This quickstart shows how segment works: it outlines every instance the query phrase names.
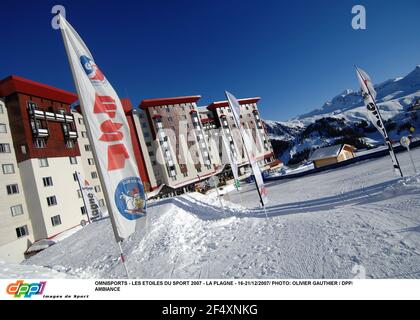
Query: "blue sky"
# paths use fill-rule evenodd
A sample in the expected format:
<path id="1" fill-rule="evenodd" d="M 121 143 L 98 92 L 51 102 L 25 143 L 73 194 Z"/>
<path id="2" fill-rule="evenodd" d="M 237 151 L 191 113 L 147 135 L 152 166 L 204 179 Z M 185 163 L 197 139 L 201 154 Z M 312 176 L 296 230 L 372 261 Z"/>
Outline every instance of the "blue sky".
<path id="1" fill-rule="evenodd" d="M 337 0 L 307 1 L 207 0 L 92 1 L 30 1 L 2 0 L 2 17 L 0 21 L 2 44 L 0 51 L 0 78 L 15 74 L 68 90 L 75 91 L 60 33 L 51 28 L 51 9 L 54 4 L 63 4 L 67 11 L 67 18 L 88 45 L 96 60 L 121 97 L 129 96 L 136 105 L 143 99 L 198 94 L 203 96 L 201 104 L 223 99 L 223 90 L 229 90 L 238 97 L 262 96 L 260 107 L 264 119 L 285 120 L 321 106 L 327 100 L 347 88 L 358 89 L 353 65 L 358 64 L 369 72 L 376 83 L 406 74 L 420 63 L 420 2 L 416 0 L 391 1 L 387 0 L 357 1 Z M 354 4 L 364 4 L 367 10 L 367 30 L 357 32 L 351 28 L 351 9 Z"/>

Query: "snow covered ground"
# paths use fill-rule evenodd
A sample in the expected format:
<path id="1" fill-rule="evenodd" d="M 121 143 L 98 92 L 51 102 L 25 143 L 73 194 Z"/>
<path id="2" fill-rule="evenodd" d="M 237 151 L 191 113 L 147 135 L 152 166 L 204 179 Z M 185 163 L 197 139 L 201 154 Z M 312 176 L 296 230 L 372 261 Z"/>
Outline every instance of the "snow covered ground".
<path id="1" fill-rule="evenodd" d="M 51 279 L 74 278 L 71 275 L 55 271 L 48 268 L 38 266 L 34 266 L 14 264 L 4 262 L 0 260 L 0 279 Z"/>
<path id="2" fill-rule="evenodd" d="M 341 168 L 297 179 L 267 183 L 270 203 L 265 212 L 257 206 L 257 196 L 252 184 L 245 185 L 241 193 L 233 191 L 225 195 L 225 212 L 220 211 L 218 200 L 212 195 L 193 194 L 162 200 L 151 205 L 147 221 L 143 222 L 144 232 L 138 232 L 123 244 L 128 257 L 128 267 L 132 277 L 141 278 L 351 278 L 355 277 L 378 278 L 420 278 L 420 176 L 398 179 L 393 172 L 390 159 L 386 157 L 367 161 Z M 118 260 L 118 251 L 114 241 L 109 219 L 87 226 L 75 234 L 26 261 L 20 266 L 23 272 L 34 265 L 42 266 L 57 272 L 45 273 L 45 277 L 56 277 L 57 273 L 65 277 L 100 278 L 124 278 L 124 272 Z M 407 175 L 413 175 L 413 170 L 406 152 L 398 155 L 404 171 Z M 21 269 L 9 269 L 13 276 L 5 271 L 0 276 L 17 278 Z M 412 151 L 416 160 L 420 159 L 420 148 Z"/>

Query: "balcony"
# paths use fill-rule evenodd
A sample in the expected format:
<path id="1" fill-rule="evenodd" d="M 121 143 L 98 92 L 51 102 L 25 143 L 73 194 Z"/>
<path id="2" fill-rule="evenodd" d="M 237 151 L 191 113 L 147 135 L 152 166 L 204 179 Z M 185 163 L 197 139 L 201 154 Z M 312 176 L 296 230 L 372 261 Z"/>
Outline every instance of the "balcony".
<path id="1" fill-rule="evenodd" d="M 62 127 L 65 139 L 77 139 L 78 137 L 78 133 L 76 131 L 72 131 L 67 124 L 63 124 Z"/>
<path id="2" fill-rule="evenodd" d="M 78 133 L 75 131 L 69 131 L 68 134 L 68 138 L 71 139 L 77 139 L 78 137 Z"/>
<path id="3" fill-rule="evenodd" d="M 32 131 L 34 137 L 37 138 L 44 138 L 49 137 L 49 131 L 48 129 L 40 128 L 33 128 Z"/>

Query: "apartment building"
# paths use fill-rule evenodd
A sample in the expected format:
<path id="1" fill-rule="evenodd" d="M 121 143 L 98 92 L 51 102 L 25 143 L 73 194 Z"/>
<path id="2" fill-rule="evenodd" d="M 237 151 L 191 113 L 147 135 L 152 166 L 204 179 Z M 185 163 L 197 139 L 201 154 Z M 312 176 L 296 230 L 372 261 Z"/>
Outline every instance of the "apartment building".
<path id="1" fill-rule="evenodd" d="M 259 97 L 254 98 L 238 99 L 241 108 L 240 113 L 241 123 L 253 141 L 256 147 L 256 158 L 261 168 L 272 163 L 275 159 L 273 151 L 265 126 L 261 119 L 258 108 Z M 238 129 L 236 126 L 228 101 L 218 101 L 207 106 L 207 109 L 212 112 L 212 116 L 207 115 L 208 120 L 217 128 L 221 129 L 223 134 L 229 142 L 232 153 L 237 160 L 238 164 L 241 168 L 241 173 L 244 172 L 244 166 L 248 164 L 248 159 L 243 147 L 243 143 Z"/>
<path id="2" fill-rule="evenodd" d="M 3 100 L 0 98 L 0 187 L 0 259 L 9 262 L 17 262 L 24 259 L 24 253 L 28 246 L 34 242 L 34 236 L 31 222 L 27 206 L 20 173 L 17 160 L 8 117 L 8 111 Z"/>
<path id="3" fill-rule="evenodd" d="M 4 180 L 8 186 L 16 184 L 19 191 L 18 195 L 14 195 L 16 205 L 23 205 L 17 209 L 1 208 L 1 215 L 16 215 L 16 225 L 22 227 L 20 231 L 14 230 L 15 224 L 7 224 L 2 220 L 0 226 L 8 229 L 9 239 L 14 231 L 15 238 L 27 238 L 26 244 L 14 250 L 5 249 L 0 255 L 0 259 L 7 257 L 7 252 L 20 253 L 15 261 L 21 260 L 24 252 L 30 244 L 41 239 L 49 238 L 78 225 L 87 220 L 86 212 L 77 180 L 74 172 L 79 172 L 93 184 L 101 196 L 102 189 L 99 182 L 96 168 L 89 152 L 89 145 L 85 140 L 85 133 L 79 114 L 70 111 L 70 104 L 78 99 L 75 94 L 19 77 L 12 76 L 0 81 L 0 96 L 4 98 L 4 112 L 1 118 L 8 119 L 6 129 L 11 152 L 4 164 L 14 166 L 4 166 L 6 172 L 15 172 L 15 183 L 10 175 L 2 175 L 2 186 Z M 9 197 L 6 206 L 13 200 Z M 83 149 L 83 158 L 79 146 Z M 10 187 L 13 193 L 16 187 Z"/>
<path id="4" fill-rule="evenodd" d="M 143 152 L 146 162 L 150 164 L 149 172 L 156 186 L 164 185 L 172 189 L 185 191 L 193 189 L 193 183 L 207 179 L 219 169 L 211 160 L 208 144 L 205 140 L 203 124 L 200 120 L 197 102 L 202 96 L 187 96 L 181 97 L 143 100 L 140 104 L 135 119 L 136 127 L 139 133 L 139 139 L 144 141 L 145 148 Z"/>
<path id="5" fill-rule="evenodd" d="M 137 110 L 133 111 L 134 121 L 148 173 L 153 190 L 164 184 L 172 190 L 183 192 L 193 189 L 195 184 L 223 171 L 226 159 L 223 155 L 224 150 L 220 135 L 224 134 L 230 143 L 231 151 L 235 156 L 243 174 L 248 163 L 247 157 L 243 149 L 242 139 L 238 130 L 236 130 L 232 114 L 227 101 L 215 102 L 205 107 L 198 107 L 197 103 L 202 96 L 188 96 L 182 97 L 143 100 Z M 275 158 L 263 122 L 261 121 L 257 105 L 259 98 L 240 99 L 241 109 L 241 121 L 257 145 L 257 159 L 261 167 L 270 164 Z"/>

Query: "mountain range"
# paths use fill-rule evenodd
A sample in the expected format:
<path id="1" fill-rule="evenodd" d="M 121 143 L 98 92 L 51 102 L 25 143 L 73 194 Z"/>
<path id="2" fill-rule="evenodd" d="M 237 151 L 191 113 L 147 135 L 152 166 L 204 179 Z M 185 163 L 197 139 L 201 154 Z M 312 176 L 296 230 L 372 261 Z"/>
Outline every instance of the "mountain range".
<path id="1" fill-rule="evenodd" d="M 327 102 L 321 107 L 287 121 L 280 121 L 264 120 L 276 156 L 285 163 L 295 164 L 305 160 L 313 149 L 340 143 L 351 143 L 359 149 L 370 148 L 383 143 L 382 137 L 368 120 L 367 111 L 360 92 L 347 89 Z M 410 127 L 417 128 L 417 133 L 420 132 L 420 121 L 419 117 L 420 109 L 420 64 L 411 72 L 405 76 L 388 80 L 375 86 L 377 93 L 377 103 L 391 138 L 397 141 L 401 136 L 409 134 Z"/>

